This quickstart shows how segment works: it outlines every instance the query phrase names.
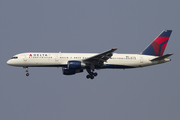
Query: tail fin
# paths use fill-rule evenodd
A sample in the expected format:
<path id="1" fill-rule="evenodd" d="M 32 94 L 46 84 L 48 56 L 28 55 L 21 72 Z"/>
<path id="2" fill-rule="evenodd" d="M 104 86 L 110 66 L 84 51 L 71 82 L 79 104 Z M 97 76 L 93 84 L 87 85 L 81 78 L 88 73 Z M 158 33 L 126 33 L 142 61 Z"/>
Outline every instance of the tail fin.
<path id="1" fill-rule="evenodd" d="M 155 39 L 141 54 L 147 55 L 158 56 L 162 56 L 163 54 L 169 39 L 171 34 L 172 30 L 164 30 L 164 32 L 163 30 L 161 34 L 160 32 L 160 36 L 159 34 L 157 38 L 155 38 Z"/>

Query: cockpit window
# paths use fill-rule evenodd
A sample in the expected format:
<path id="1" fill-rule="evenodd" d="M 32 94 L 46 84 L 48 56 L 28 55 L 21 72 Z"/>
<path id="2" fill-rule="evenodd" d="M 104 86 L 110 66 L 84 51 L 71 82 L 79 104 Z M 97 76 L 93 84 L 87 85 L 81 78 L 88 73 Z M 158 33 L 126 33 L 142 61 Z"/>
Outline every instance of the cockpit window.
<path id="1" fill-rule="evenodd" d="M 10 59 L 18 59 L 18 57 L 13 57 Z"/>

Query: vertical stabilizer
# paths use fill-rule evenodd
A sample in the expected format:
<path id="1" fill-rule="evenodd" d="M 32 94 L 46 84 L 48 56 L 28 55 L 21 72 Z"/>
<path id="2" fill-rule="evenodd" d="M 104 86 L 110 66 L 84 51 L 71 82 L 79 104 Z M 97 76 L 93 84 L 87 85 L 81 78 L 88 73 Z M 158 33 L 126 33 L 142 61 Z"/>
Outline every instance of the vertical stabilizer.
<path id="1" fill-rule="evenodd" d="M 141 54 L 147 55 L 158 56 L 162 56 L 163 54 L 169 39 L 171 34 L 172 30 L 165 30 L 163 31 L 161 32 L 163 33 L 159 33 L 161 34 L 157 37 L 155 39 Z"/>

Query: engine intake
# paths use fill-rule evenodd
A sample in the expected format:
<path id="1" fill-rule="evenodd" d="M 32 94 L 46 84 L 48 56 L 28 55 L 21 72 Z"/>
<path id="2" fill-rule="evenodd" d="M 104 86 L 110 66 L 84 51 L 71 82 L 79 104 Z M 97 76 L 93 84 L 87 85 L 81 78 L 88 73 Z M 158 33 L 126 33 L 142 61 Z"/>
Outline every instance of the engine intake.
<path id="1" fill-rule="evenodd" d="M 80 68 L 85 67 L 85 64 L 83 63 L 80 62 L 82 61 L 68 61 L 68 68 L 71 69 L 82 69 Z"/>

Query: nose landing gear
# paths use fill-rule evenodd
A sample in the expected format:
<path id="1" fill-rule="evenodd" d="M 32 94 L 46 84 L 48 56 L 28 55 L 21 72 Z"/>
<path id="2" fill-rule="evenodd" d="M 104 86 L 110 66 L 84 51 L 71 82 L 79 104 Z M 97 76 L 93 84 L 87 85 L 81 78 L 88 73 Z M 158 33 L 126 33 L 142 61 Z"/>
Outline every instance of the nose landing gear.
<path id="1" fill-rule="evenodd" d="M 27 78 L 29 75 L 28 71 L 28 67 L 22 67 L 26 69 L 25 72 L 27 72 L 26 74 Z"/>

